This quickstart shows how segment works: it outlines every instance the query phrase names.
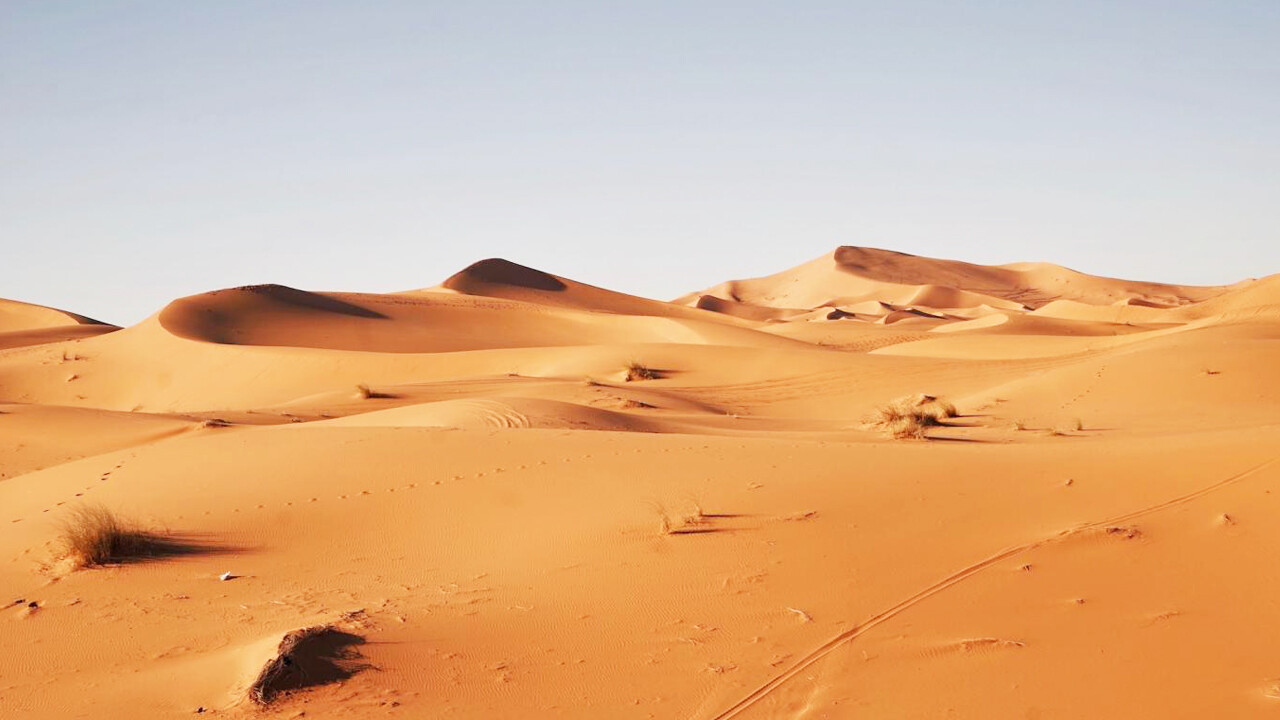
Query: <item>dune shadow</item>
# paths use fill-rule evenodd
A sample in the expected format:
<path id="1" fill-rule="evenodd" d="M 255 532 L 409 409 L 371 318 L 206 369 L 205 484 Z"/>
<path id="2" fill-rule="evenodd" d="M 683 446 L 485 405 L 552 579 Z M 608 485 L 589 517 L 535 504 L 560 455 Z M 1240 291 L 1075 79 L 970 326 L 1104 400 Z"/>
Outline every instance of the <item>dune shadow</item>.
<path id="1" fill-rule="evenodd" d="M 250 697 L 259 704 L 267 704 L 283 694 L 316 686 L 343 681 L 359 672 L 374 667 L 365 661 L 357 648 L 366 642 L 363 637 L 329 626 L 318 626 L 289 632 L 282 640 L 275 656 L 263 668 L 249 690 Z"/>
<path id="2" fill-rule="evenodd" d="M 238 289 L 267 297 L 281 303 L 325 312 L 372 319 L 387 319 L 388 316 L 373 310 L 328 296 L 281 285 L 269 284 L 263 285 L 246 286 Z"/>

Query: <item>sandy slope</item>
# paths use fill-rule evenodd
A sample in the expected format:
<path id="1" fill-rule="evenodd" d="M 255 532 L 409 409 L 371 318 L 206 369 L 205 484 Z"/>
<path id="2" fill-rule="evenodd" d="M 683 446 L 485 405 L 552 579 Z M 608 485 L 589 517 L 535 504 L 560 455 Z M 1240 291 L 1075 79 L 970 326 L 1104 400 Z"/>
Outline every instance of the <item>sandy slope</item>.
<path id="1" fill-rule="evenodd" d="M 60 310 L 0 298 L 0 349 L 49 343 L 95 336 L 113 331 L 119 328 L 86 317 Z"/>
<path id="2" fill-rule="evenodd" d="M 1280 491 L 1280 275 L 1225 288 L 1193 288 L 1097 278 L 1046 265 L 981 266 L 844 247 L 829 256 L 771 278 L 728 283 L 670 304 L 628 296 L 498 260 L 481 261 L 431 289 L 377 296 L 261 286 L 188 296 L 127 330 L 0 349 L 0 580 L 15 602 L 0 611 L 0 716 L 33 718 L 223 716 L 535 718 L 1262 717 L 1280 711 L 1275 558 Z M 58 542 L 60 525 L 85 503 L 101 503 L 165 538 L 174 552 L 133 562 L 75 571 Z M 337 628 L 327 649 L 298 655 L 312 685 L 256 708 L 246 690 L 289 631 L 331 622 Z M 954 400 L 962 414 L 920 440 L 893 440 L 871 422 L 882 404 L 922 391 Z M 11 303 L 1 333 L 79 326 L 78 316 Z M 653 369 L 653 379 L 626 379 L 630 362 Z"/>

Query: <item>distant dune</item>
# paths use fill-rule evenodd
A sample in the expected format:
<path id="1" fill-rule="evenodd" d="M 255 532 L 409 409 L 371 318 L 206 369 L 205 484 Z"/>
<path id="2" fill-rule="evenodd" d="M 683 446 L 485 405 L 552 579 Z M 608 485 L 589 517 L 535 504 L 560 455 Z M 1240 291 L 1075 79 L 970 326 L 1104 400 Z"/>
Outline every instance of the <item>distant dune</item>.
<path id="1" fill-rule="evenodd" d="M 1280 539 L 1280 274 L 1214 288 L 1102 278 L 1043 263 L 988 266 L 845 246 L 815 260 L 765 278 L 726 281 L 668 302 L 631 296 L 499 259 L 482 260 L 430 287 L 380 295 L 255 285 L 180 297 L 128 329 L 17 301 L 0 301 L 0 580 L 0 616 L 0 717 L 170 717 L 735 718 L 1269 717 L 1280 710 L 1280 580 L 1270 571 Z M 103 559 L 87 562 L 67 535 L 102 517 Z"/>
<path id="2" fill-rule="evenodd" d="M 1034 309 L 1054 300 L 1069 300 L 1092 305 L 1105 305 L 1128 301 L 1160 307 L 1179 306 L 1210 299 L 1227 291 L 1228 287 L 1193 287 L 1095 277 L 1055 265 L 1040 263 L 1022 263 L 993 267 L 916 256 L 879 249 L 843 246 L 831 253 L 803 265 L 764 278 L 729 281 L 676 300 L 687 305 L 706 295 L 747 305 L 777 308 L 807 308 L 848 305 L 872 300 L 924 309 L 971 308 L 983 305 L 1001 309 Z"/>
<path id="3" fill-rule="evenodd" d="M 60 310 L 9 300 L 0 299 L 0 349 L 48 343 L 95 336 L 119 329 L 93 319 Z"/>

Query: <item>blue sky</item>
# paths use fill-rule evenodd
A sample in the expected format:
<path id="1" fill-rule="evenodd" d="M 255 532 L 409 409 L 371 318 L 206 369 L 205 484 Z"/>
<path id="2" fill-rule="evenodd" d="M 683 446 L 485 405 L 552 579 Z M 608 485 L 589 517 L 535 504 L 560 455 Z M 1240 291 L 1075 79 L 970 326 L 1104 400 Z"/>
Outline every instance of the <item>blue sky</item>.
<path id="1" fill-rule="evenodd" d="M 474 260 L 498 255 L 589 283 L 666 299 L 725 279 L 773 273 L 847 243 L 981 262 L 1051 261 L 1098 274 L 1213 285 L 1280 271 L 1280 2 L 992 2 L 469 2 L 52 2 L 3 0 L 0 6 L 0 296 L 62 307 L 120 323 L 134 323 L 175 297 L 227 286 L 271 281 L 314 290 L 388 291 L 432 285 Z"/>

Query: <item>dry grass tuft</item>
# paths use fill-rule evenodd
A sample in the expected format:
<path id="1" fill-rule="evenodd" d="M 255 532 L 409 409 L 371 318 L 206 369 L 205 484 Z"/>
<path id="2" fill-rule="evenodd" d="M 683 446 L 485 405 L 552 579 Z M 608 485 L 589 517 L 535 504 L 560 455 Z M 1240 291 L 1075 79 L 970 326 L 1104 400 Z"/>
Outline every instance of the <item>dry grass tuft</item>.
<path id="1" fill-rule="evenodd" d="M 177 556 L 223 552 L 228 548 L 196 538 L 167 534 L 163 535 L 142 530 L 102 505 L 90 504 L 73 509 L 61 526 L 60 538 L 65 554 L 76 566 L 85 568 Z"/>
<path id="2" fill-rule="evenodd" d="M 935 415 L 920 412 L 907 415 L 891 423 L 886 427 L 894 439 L 927 439 L 926 428 L 935 427 L 942 424 Z"/>
<path id="3" fill-rule="evenodd" d="M 362 383 L 356 385 L 356 395 L 358 399 L 382 399 L 395 397 L 394 395 L 374 390 L 367 384 Z"/>
<path id="4" fill-rule="evenodd" d="M 674 519 L 667 509 L 660 504 L 655 503 L 654 508 L 658 515 L 659 521 L 659 534 L 666 536 L 702 534 L 718 532 L 715 528 L 707 526 L 712 518 L 717 516 L 705 514 L 700 505 L 694 501 L 691 513 L 683 514 Z"/>
<path id="5" fill-rule="evenodd" d="M 651 380 L 660 378 L 660 373 L 653 369 L 636 360 L 631 360 L 625 367 L 626 372 L 625 377 L 625 381 L 629 382 L 641 380 Z"/>
<path id="6" fill-rule="evenodd" d="M 140 531 L 120 518 L 103 505 L 86 505 L 72 511 L 70 518 L 63 524 L 61 536 L 68 554 L 81 566 L 88 567 L 121 562 L 155 554 L 157 548 L 156 537 Z"/>
<path id="7" fill-rule="evenodd" d="M 942 401 L 933 396 L 922 394 L 891 403 L 878 409 L 878 417 L 876 423 L 887 431 L 894 439 L 927 439 L 926 428 L 943 426 L 945 419 L 956 417 L 957 411 L 954 404 Z"/>

